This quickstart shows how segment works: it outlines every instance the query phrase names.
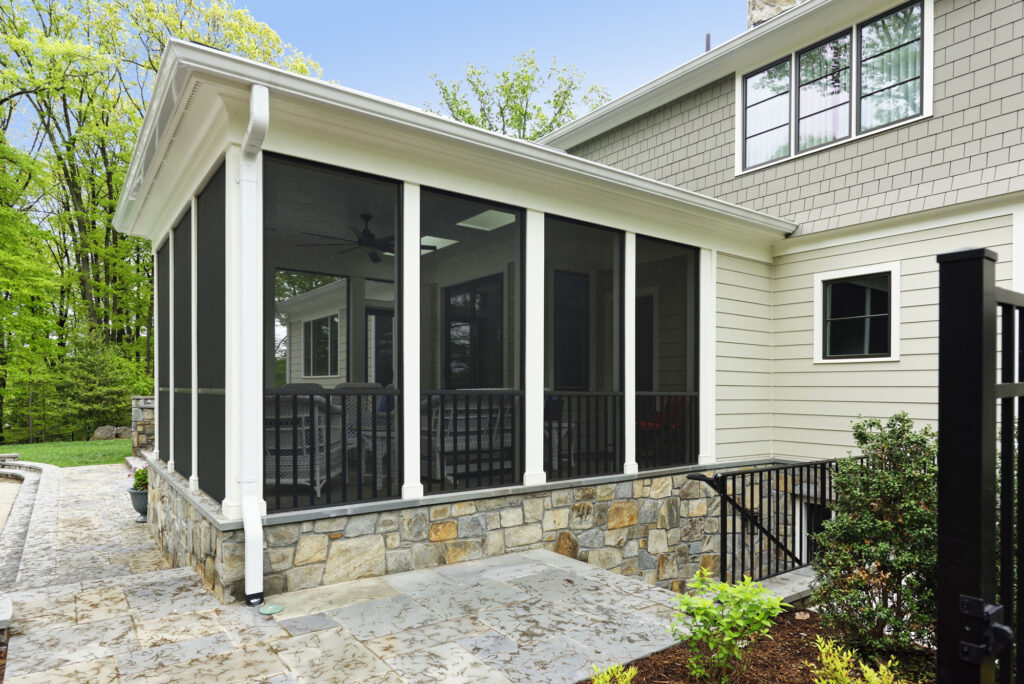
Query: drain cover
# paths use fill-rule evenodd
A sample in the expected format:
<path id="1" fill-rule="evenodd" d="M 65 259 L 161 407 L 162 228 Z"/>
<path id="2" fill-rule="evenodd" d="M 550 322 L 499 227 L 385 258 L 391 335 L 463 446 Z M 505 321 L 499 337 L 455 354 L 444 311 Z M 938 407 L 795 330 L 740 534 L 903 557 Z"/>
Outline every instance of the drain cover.
<path id="1" fill-rule="evenodd" d="M 283 610 L 283 606 L 275 604 L 267 604 L 262 606 L 258 609 L 260 614 L 267 615 L 272 615 L 280 612 Z"/>

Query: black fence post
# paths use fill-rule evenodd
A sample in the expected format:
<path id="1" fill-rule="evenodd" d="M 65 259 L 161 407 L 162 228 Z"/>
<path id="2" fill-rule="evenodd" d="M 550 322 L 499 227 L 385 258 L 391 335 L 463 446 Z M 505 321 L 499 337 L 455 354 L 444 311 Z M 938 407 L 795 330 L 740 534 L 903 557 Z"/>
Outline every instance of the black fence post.
<path id="1" fill-rule="evenodd" d="M 975 596 L 990 604 L 995 602 L 995 457 L 996 437 L 995 392 L 996 370 L 996 300 L 994 280 L 995 252 L 985 249 L 974 249 L 939 255 L 939 308 L 938 559 L 937 608 L 938 683 L 942 684 L 994 682 L 994 659 L 991 653 L 981 656 L 975 664 L 964 657 L 962 644 L 984 643 L 982 618 L 965 615 L 960 596 Z"/>

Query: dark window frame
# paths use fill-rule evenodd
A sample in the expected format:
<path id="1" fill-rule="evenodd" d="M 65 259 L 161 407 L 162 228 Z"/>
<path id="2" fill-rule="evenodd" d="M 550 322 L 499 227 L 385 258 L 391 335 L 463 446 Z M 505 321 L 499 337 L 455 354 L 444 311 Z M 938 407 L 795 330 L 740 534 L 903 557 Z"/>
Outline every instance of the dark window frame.
<path id="1" fill-rule="evenodd" d="M 850 27 L 810 46 L 793 52 L 744 74 L 740 82 L 742 100 L 741 171 L 745 172 L 798 157 L 830 146 L 885 130 L 898 125 L 925 117 L 925 63 L 926 41 L 928 22 L 935 20 L 926 10 L 925 0 L 911 0 L 863 21 L 854 23 Z M 916 80 L 920 81 L 917 113 L 870 128 L 862 128 L 861 123 L 861 104 L 862 62 L 863 44 L 860 38 L 862 29 L 877 21 L 912 6 L 919 6 L 921 10 L 921 30 L 919 36 L 892 49 L 896 49 L 917 41 L 921 42 L 919 76 L 884 88 L 877 92 Z M 850 32 L 851 40 L 856 39 L 856 93 L 851 78 L 850 114 L 853 119 L 847 136 L 802 150 L 796 149 L 799 145 L 799 77 L 798 68 L 800 55 L 846 33 Z M 747 80 L 752 76 L 772 68 L 786 61 L 789 62 L 790 97 L 789 116 L 790 136 L 789 153 L 781 157 L 752 165 L 747 164 Z M 758 136 L 774 129 L 780 126 L 760 132 Z M 792 102 L 795 91 L 796 103 Z"/>
<path id="2" fill-rule="evenodd" d="M 498 272 L 493 274 L 446 286 L 442 289 L 442 297 L 444 305 L 443 338 L 443 372 L 444 388 L 451 389 L 505 387 L 505 338 L 504 331 L 506 310 L 504 272 Z M 452 310 L 451 295 L 461 288 L 463 292 L 468 290 L 473 292 L 478 291 L 475 287 L 489 282 L 496 282 L 498 286 L 498 300 L 500 308 L 497 318 L 501 328 L 498 358 L 498 368 L 499 382 L 495 384 L 482 381 L 481 368 L 475 364 L 471 365 L 469 386 L 465 388 L 454 386 L 451 370 L 451 338 L 450 333 L 452 318 Z M 470 321 L 471 335 L 470 347 L 473 347 L 474 332 L 481 319 L 474 315 Z"/>
<path id="3" fill-rule="evenodd" d="M 742 79 L 743 115 L 742 159 L 744 170 L 753 169 L 785 159 L 792 156 L 793 94 L 793 55 L 792 54 L 745 74 Z M 747 82 L 751 77 L 771 69 L 783 63 L 789 63 L 789 87 L 786 93 L 788 99 L 787 106 L 787 123 L 762 131 L 752 136 L 747 135 L 747 127 L 748 119 L 747 114 L 750 107 L 772 99 L 766 98 L 750 105 L 747 96 Z M 784 126 L 790 127 L 790 133 L 788 146 L 789 150 L 785 156 L 751 165 L 747 165 L 747 143 L 750 138 L 766 134 Z"/>
<path id="4" fill-rule="evenodd" d="M 395 313 L 393 309 L 389 309 L 378 307 L 366 307 L 364 311 L 365 317 L 365 330 L 368 338 L 369 336 L 369 320 L 371 316 L 391 318 L 392 324 L 391 333 L 392 337 L 392 374 L 394 374 L 395 333 Z M 369 378 L 370 374 L 370 352 L 371 348 L 369 338 L 366 341 L 366 377 Z M 383 385 L 393 384 L 394 378 L 391 383 L 385 383 L 376 378 L 376 371 L 374 382 Z M 373 349 L 375 365 L 377 362 L 376 349 Z"/>
<path id="5" fill-rule="evenodd" d="M 334 377 L 339 376 L 338 347 L 340 332 L 340 317 L 338 313 L 333 313 L 325 316 L 321 316 L 314 319 L 307 319 L 303 321 L 303 378 Z M 314 354 L 312 338 L 313 326 L 323 320 L 328 320 L 328 350 L 327 373 L 316 374 L 315 369 Z"/>
<path id="6" fill-rule="evenodd" d="M 790 156 L 812 151 L 821 147 L 847 140 L 853 136 L 854 99 L 853 86 L 853 58 L 852 49 L 854 28 L 850 27 L 796 53 L 795 62 L 793 66 L 795 87 L 795 104 L 794 108 L 795 132 L 793 143 L 794 150 Z M 800 144 L 800 128 L 802 120 L 800 104 L 800 91 L 802 87 L 841 72 L 843 69 L 835 70 L 805 84 L 801 82 L 800 67 L 800 60 L 804 55 L 842 37 L 848 37 L 851 45 L 850 63 L 845 69 L 849 71 L 851 79 L 847 102 L 814 112 L 811 116 L 840 107 L 846 104 L 850 109 L 848 116 L 850 120 L 847 134 L 822 143 L 801 149 Z"/>
<path id="7" fill-rule="evenodd" d="M 924 0 L 911 0 L 911 1 L 877 15 L 855 26 L 857 33 L 857 85 L 855 121 L 858 134 L 863 134 L 923 116 L 924 112 L 925 44 L 926 23 L 927 19 Z M 864 96 L 861 92 L 863 81 L 862 77 L 863 55 L 863 41 L 861 37 L 864 29 L 874 23 L 913 6 L 920 6 L 921 18 L 921 30 L 918 37 L 873 55 L 870 60 L 916 42 L 920 42 L 919 59 L 919 76 L 889 85 Z M 914 114 L 868 128 L 862 127 L 862 99 L 916 80 L 920 82 L 918 97 L 918 111 Z"/>
<path id="8" fill-rule="evenodd" d="M 892 319 L 893 307 L 898 304 L 893 300 L 893 272 L 889 270 L 834 278 L 821 281 L 822 328 L 820 332 L 822 342 L 821 353 L 821 360 L 881 359 L 891 358 L 893 354 L 893 347 L 892 338 L 893 332 Z M 838 283 L 844 283 L 852 280 L 884 276 L 888 279 L 888 310 L 883 314 L 873 314 L 869 312 L 864 315 L 836 317 L 829 317 L 828 296 L 828 286 Z M 887 350 L 883 353 L 871 353 L 834 355 L 829 353 L 829 323 L 833 321 L 880 319 L 885 317 L 889 326 L 886 340 Z"/>

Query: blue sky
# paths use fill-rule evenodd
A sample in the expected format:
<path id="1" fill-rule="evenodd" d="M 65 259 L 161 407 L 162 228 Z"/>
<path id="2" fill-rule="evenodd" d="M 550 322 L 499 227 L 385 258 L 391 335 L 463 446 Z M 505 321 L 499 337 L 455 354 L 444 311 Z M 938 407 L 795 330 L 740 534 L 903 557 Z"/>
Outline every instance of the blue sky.
<path id="1" fill-rule="evenodd" d="M 396 2 L 336 0 L 332 2 L 301 0 L 238 0 L 255 18 L 270 25 L 282 38 L 318 61 L 324 69 L 324 77 L 342 85 L 421 107 L 437 101 L 430 75 L 433 71 L 446 80 L 459 79 L 467 62 L 497 70 L 510 65 L 515 55 L 533 48 L 543 67 L 554 57 L 585 72 L 587 82 L 606 86 L 615 98 L 704 52 L 705 32 L 711 32 L 713 47 L 746 30 L 746 0 L 678 0 L 674 2 L 622 1 L 568 2 L 523 0 L 512 3 L 445 1 Z"/>

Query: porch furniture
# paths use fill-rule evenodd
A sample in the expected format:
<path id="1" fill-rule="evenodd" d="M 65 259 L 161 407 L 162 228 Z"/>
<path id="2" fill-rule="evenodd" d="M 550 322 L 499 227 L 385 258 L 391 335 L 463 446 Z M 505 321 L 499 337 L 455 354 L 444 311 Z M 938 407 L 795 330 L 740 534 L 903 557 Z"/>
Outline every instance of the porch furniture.
<path id="1" fill-rule="evenodd" d="M 342 469 L 344 456 L 344 430 L 333 430 L 328 443 L 327 434 L 329 412 L 326 397 L 312 393 L 323 389 L 318 386 L 314 389 L 285 386 L 281 389 L 293 391 L 265 396 L 264 423 L 264 481 L 278 485 L 311 486 L 319 499 L 325 483 Z M 293 390 L 307 389 L 311 394 L 296 394 Z M 328 473 L 328 452 L 331 456 Z"/>
<path id="2" fill-rule="evenodd" d="M 461 478 L 504 472 L 514 468 L 514 403 L 504 389 L 481 389 L 466 391 L 441 392 L 439 396 L 428 398 L 429 422 L 423 434 L 421 451 L 429 460 L 425 471 L 432 480 L 454 484 Z"/>

